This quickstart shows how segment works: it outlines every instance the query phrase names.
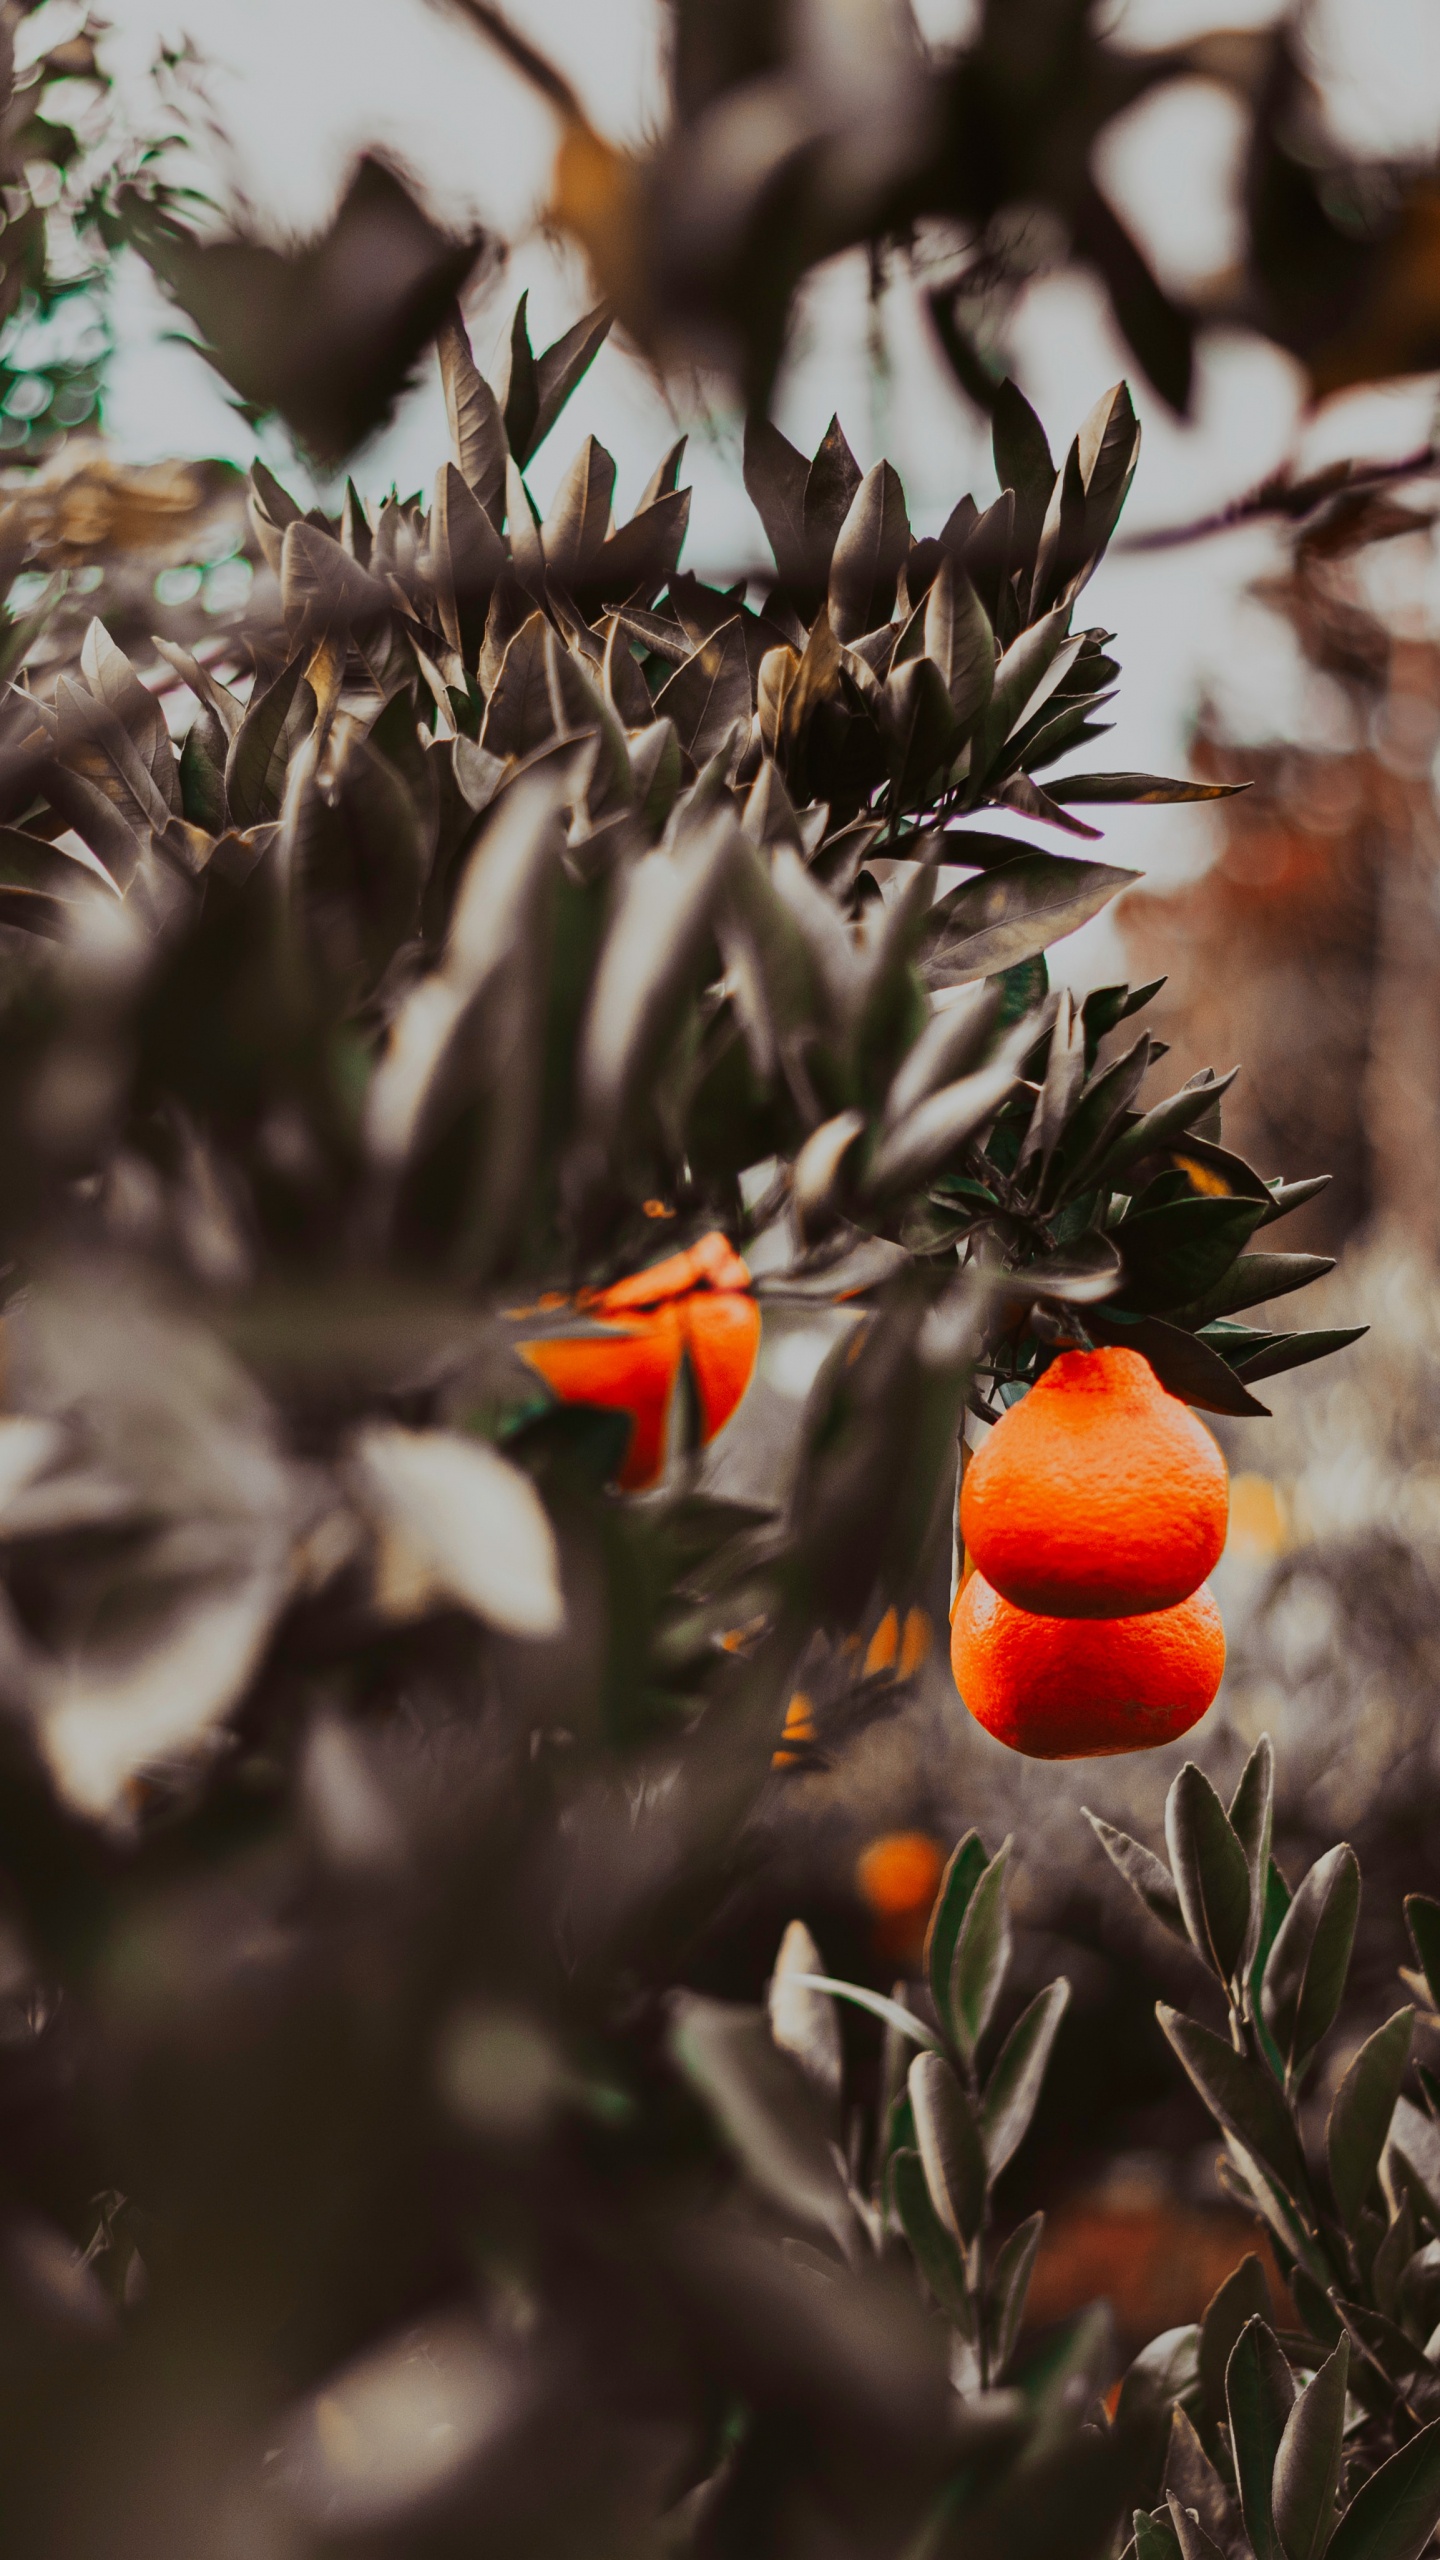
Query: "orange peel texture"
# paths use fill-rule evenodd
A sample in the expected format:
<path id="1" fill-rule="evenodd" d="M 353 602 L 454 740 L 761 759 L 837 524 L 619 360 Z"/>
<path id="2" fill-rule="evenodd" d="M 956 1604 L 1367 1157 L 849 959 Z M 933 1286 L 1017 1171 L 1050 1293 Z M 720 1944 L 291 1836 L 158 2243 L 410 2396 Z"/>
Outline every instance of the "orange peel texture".
<path id="1" fill-rule="evenodd" d="M 957 1687 L 970 1713 L 994 1738 L 1032 1759 L 1068 1759 L 1115 1755 L 1168 1743 L 1192 1729 L 1217 1695 L 1226 1659 L 1221 1614 L 1207 1586 L 1169 1609 L 1111 1620 L 1036 1615 L 1018 1608 L 976 1572 L 963 1588 L 952 1626 L 951 1659 Z"/>
<path id="2" fill-rule="evenodd" d="M 1143 1355 L 1120 1347 L 1061 1354 L 1024 1398 L 1006 1413 L 966 1469 L 959 1510 L 966 1553 L 994 1589 L 1022 1609 L 1046 1616 L 1109 1619 L 1169 1609 L 1198 1589 L 1220 1556 L 1226 1536 L 1228 1501 L 1226 1463 L 1214 1439 L 1188 1407 L 1164 1390 Z"/>
<path id="3" fill-rule="evenodd" d="M 573 1305 L 598 1328 L 590 1333 L 521 1342 L 517 1349 L 561 1402 L 586 1404 L 630 1415 L 631 1432 L 617 1482 L 626 1491 L 642 1491 L 655 1483 L 664 1469 L 670 1408 L 683 1357 L 688 1356 L 696 1387 L 702 1440 L 713 1439 L 737 1410 L 753 1374 L 762 1325 L 746 1265 L 719 1232 L 607 1288 L 580 1293 Z"/>

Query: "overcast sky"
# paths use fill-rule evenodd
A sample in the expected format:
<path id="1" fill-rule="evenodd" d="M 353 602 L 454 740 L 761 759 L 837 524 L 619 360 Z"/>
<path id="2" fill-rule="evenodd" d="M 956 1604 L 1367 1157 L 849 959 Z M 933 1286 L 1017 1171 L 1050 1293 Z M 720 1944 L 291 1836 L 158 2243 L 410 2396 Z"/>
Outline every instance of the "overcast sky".
<path id="1" fill-rule="evenodd" d="M 482 363 L 495 354 L 518 289 L 529 286 L 537 336 L 553 334 L 584 306 L 584 272 L 538 233 L 555 133 L 549 114 L 438 0 L 112 0 L 109 56 L 137 125 L 154 127 L 153 65 L 160 44 L 188 36 L 204 66 L 205 93 L 226 141 L 196 137 L 204 178 L 248 196 L 269 223 L 304 230 L 322 222 L 358 149 L 381 142 L 413 168 L 443 214 L 481 220 L 515 243 L 506 270 L 471 316 Z M 1193 423 L 1180 428 L 1135 378 L 1096 291 L 1075 278 L 1037 284 L 1019 316 L 1016 367 L 1059 449 L 1094 398 L 1129 372 L 1146 433 L 1130 526 L 1188 515 L 1242 489 L 1292 453 L 1310 463 L 1342 450 L 1399 451 L 1428 431 L 1431 387 L 1354 397 L 1305 422 L 1298 371 L 1281 353 L 1237 333 L 1212 340 L 1203 354 Z M 1163 557 L 1110 561 L 1088 591 L 1086 614 L 1116 627 L 1126 676 L 1106 763 L 1176 770 L 1201 688 L 1210 688 L 1245 734 L 1325 723 L 1326 711 L 1243 588 L 1269 558 L 1265 534 L 1249 533 Z M 963 488 L 993 494 L 985 433 L 950 382 L 912 290 L 900 280 L 883 307 L 884 370 L 872 367 L 864 261 L 847 257 L 820 272 L 807 294 L 779 395 L 779 423 L 809 450 L 836 408 L 862 464 L 885 450 L 901 472 L 917 531 L 937 528 Z M 1223 265 L 1234 243 L 1238 113 L 1217 89 L 1193 82 L 1139 109 L 1108 140 L 1103 180 L 1167 277 L 1180 285 Z M 1335 122 L 1364 149 L 1433 147 L 1440 132 L 1440 8 L 1435 0 L 1328 0 L 1313 13 L 1313 38 Z M 110 432 L 127 455 L 217 451 L 248 461 L 252 442 L 201 359 L 166 340 L 175 323 L 142 269 L 130 262 L 118 280 Z M 515 0 L 515 21 L 563 65 L 601 130 L 631 141 L 655 123 L 662 95 L 663 0 Z M 606 349 L 531 474 L 543 503 L 583 434 L 593 431 L 617 455 L 622 513 L 674 431 L 671 401 L 638 365 L 613 346 Z M 762 559 L 764 545 L 740 483 L 737 421 L 720 402 L 704 415 L 684 406 L 696 494 L 688 556 L 698 567 Z M 363 486 L 427 484 L 444 445 L 438 386 L 428 378 L 360 466 Z M 1205 812 L 1117 813 L 1109 849 L 1163 877 L 1198 866 L 1211 839 Z M 1265 0 L 1129 0 L 1114 13 L 1125 40 L 1157 43 L 1215 24 L 1268 22 Z M 964 26 L 967 0 L 915 0 L 926 33 L 942 37 Z"/>

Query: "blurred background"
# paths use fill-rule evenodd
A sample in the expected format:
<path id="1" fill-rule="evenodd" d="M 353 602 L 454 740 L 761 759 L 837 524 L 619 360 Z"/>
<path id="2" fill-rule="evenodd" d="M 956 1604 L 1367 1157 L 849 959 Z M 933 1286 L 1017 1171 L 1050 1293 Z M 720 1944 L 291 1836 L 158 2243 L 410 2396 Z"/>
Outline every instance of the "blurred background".
<path id="1" fill-rule="evenodd" d="M 1051 957 L 1076 987 L 1166 976 L 1156 1027 L 1172 1045 L 1168 1080 L 1244 1061 L 1225 1137 L 1266 1175 L 1335 1177 L 1289 1232 L 1294 1245 L 1337 1257 L 1308 1323 L 1373 1325 L 1345 1358 L 1268 1384 L 1271 1421 L 1217 1425 L 1235 1474 L 1231 1540 L 1219 1577 L 1231 1668 L 1196 1752 L 1222 1783 L 1265 1729 L 1280 1754 L 1278 1855 L 1293 1879 L 1336 1836 L 1354 1840 L 1369 1882 L 1356 1978 L 1355 2043 L 1392 2005 L 1401 1888 L 1440 1890 L 1440 812 L 1440 589 L 1432 476 L 1420 469 L 1315 520 L 1262 512 L 1221 531 L 1193 527 L 1279 472 L 1303 479 L 1345 459 L 1384 465 L 1432 446 L 1436 374 L 1355 385 L 1315 405 L 1313 367 L 1232 317 L 1200 334 L 1189 417 L 1180 419 L 1139 372 L 1100 284 L 1036 218 L 1006 322 L 1007 359 L 1059 448 L 1106 385 L 1127 374 L 1145 430 L 1141 465 L 1119 539 L 1089 592 L 1090 618 L 1118 631 L 1123 680 L 1104 764 L 1251 784 L 1219 806 L 1114 812 L 1106 853 L 1145 871 L 1145 884 Z M 1213 2141 L 1160 2044 L 1152 2000 L 1196 1997 L 1189 1957 L 1129 1909 L 1080 1819 L 1082 1802 L 1151 1840 L 1182 1749 L 1082 1769 L 1021 1764 L 968 1723 L 944 1664 L 945 1559 L 938 1569 L 929 1658 L 883 1717 L 851 1735 L 816 1669 L 817 1754 L 795 1753 L 772 1793 L 748 1872 L 702 1965 L 714 1988 L 757 1988 L 785 1920 L 802 1908 L 832 1968 L 888 1980 L 923 1914 L 924 1842 L 1017 1833 L 1018 1996 L 1064 1970 L 1076 1994 L 1026 2178 L 1056 2208 L 1033 2308 L 1042 2318 L 1108 2289 L 1134 2343 L 1197 2311 L 1251 2238 L 1216 2193 Z M 585 259 L 547 221 L 557 136 L 554 112 L 453 13 L 403 0 L 119 0 L 98 51 L 113 94 L 77 83 L 76 128 L 99 151 L 117 108 L 136 155 L 159 143 L 167 175 L 277 241 L 323 228 L 360 150 L 381 147 L 440 221 L 492 235 L 466 304 L 477 357 L 491 371 L 521 290 L 541 345 L 594 299 Z M 4 482 L 34 510 L 49 487 L 146 518 L 132 605 L 194 639 L 243 601 L 255 570 L 235 485 L 211 466 L 263 457 L 302 498 L 336 499 L 274 424 L 244 417 L 133 249 L 88 283 L 77 245 L 68 291 L 49 312 L 22 301 L 2 340 Z M 773 402 L 778 424 L 808 454 L 836 411 L 862 466 L 886 453 L 901 472 L 916 533 L 936 532 L 963 491 L 994 496 L 987 418 L 958 386 L 909 260 L 855 247 L 805 277 Z M 1106 125 L 1096 173 L 1164 288 L 1203 304 L 1242 256 L 1245 115 L 1225 85 L 1200 75 L 1173 82 Z M 759 571 L 766 551 L 741 478 L 741 403 L 710 375 L 659 376 L 616 332 L 530 475 L 543 505 L 586 432 L 615 454 L 622 516 L 674 433 L 689 433 L 690 566 L 729 578 Z M 1440 25 L 1432 0 L 1327 0 L 1304 14 L 1296 37 L 1332 140 L 1364 161 L 1429 163 L 1440 146 Z M 563 73 L 607 141 L 642 148 L 663 123 L 669 11 L 654 0 L 523 0 L 511 20 Z M 423 483 L 445 438 L 440 383 L 430 367 L 353 467 L 366 492 Z M 1158 47 L 1272 22 L 1268 7 L 1135 0 L 1097 14 L 1120 47 Z M 802 1334 L 776 1332 L 762 1352 L 762 1395 L 802 1395 L 816 1364 Z M 916 1910 L 874 1891 L 873 1843 L 915 1834 Z M 22 60 L 78 39 L 85 12 L 51 0 L 20 28 Z M 957 46 L 974 23 L 964 0 L 916 0 L 924 37 Z M 1427 291 L 1440 305 L 1440 241 L 1431 242 Z"/>

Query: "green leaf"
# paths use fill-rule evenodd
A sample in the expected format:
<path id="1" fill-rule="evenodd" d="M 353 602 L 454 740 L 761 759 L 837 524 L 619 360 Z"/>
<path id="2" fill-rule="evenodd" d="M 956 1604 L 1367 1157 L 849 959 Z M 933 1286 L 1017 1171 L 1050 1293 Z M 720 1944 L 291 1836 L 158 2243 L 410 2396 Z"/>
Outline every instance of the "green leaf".
<path id="1" fill-rule="evenodd" d="M 1191 1943 L 1223 1983 L 1233 1982 L 1240 1970 L 1249 1931 L 1251 1903 L 1250 1872 L 1246 1854 L 1210 1781 L 1194 1762 L 1186 1762 L 1169 1791 L 1165 1811 L 1166 1836 L 1171 1868 Z"/>
<path id="2" fill-rule="evenodd" d="M 800 2070 L 774 2044 L 763 2011 L 684 1991 L 674 1997 L 668 2041 L 673 2060 L 704 2101 L 751 2180 L 776 2206 L 838 2236 L 850 2234 L 854 2216 L 822 2121 Z"/>
<path id="3" fill-rule="evenodd" d="M 988 2190 L 986 2161 L 979 2126 L 970 2101 L 951 2065 L 939 2053 L 918 2054 L 909 2067 L 908 2086 L 927 2187 L 934 2210 L 948 2231 L 966 2248 L 977 2236 L 984 2222 Z"/>
<path id="4" fill-rule="evenodd" d="M 1256 2560 L 1285 2560 L 1272 2512 L 1272 2485 L 1279 2448 L 1295 2402 L 1295 2386 L 1285 2357 L 1265 2318 L 1257 2316 L 1247 2321 L 1230 2356 L 1226 2372 L 1226 2399 L 1231 2447 L 1243 2516 Z"/>
<path id="5" fill-rule="evenodd" d="M 974 2322 L 966 2282 L 964 2260 L 955 2238 L 935 2210 L 920 2153 L 904 2146 L 892 2153 L 888 2171 L 892 2210 L 901 2227 L 921 2275 L 938 2304 L 966 2338 L 973 2338 Z"/>
<path id="6" fill-rule="evenodd" d="M 1178 1311 L 1178 1321 L 1194 1326 L 1239 1312 L 1308 1285 L 1334 1269 L 1333 1258 L 1306 1254 L 1260 1253 L 1242 1256 L 1223 1277 Z M 1271 1223 L 1271 1214 L 1262 1212 L 1259 1225 Z"/>
<path id="7" fill-rule="evenodd" d="M 973 1892 L 988 1863 L 978 1831 L 971 1829 L 958 1842 L 949 1859 L 932 1907 L 924 1953 L 925 1970 L 938 2017 L 946 2020 L 951 1972 L 959 1936 Z"/>
<path id="8" fill-rule="evenodd" d="M 1177 2405 L 1172 2418 L 1163 2474 L 1165 2490 L 1177 2497 L 1182 2507 L 1197 2514 L 1204 2530 L 1224 2553 L 1234 2551 L 1241 2540 L 1241 2522 L 1232 2497 L 1207 2455 L 1186 2408 Z"/>
<path id="9" fill-rule="evenodd" d="M 1195 1196 L 1127 1216 L 1112 1232 L 1126 1264 L 1125 1302 L 1146 1313 L 1181 1308 L 1191 1317 L 1197 1302 L 1203 1302 L 1207 1315 L 1218 1312 L 1205 1293 L 1214 1291 L 1265 1214 L 1258 1203 L 1232 1198 Z"/>
<path id="10" fill-rule="evenodd" d="M 1155 1918 L 1182 1941 L 1188 1938 L 1179 1896 L 1169 1869 L 1148 1849 L 1086 1808 L 1082 1809 L 1098 1841 L 1116 1869 Z"/>
<path id="11" fill-rule="evenodd" d="M 1239 1969 L 1240 1978 L 1247 1981 L 1252 1969 L 1263 1922 L 1265 1903 L 1265 1885 L 1270 1863 L 1273 1821 L 1274 1751 L 1268 1735 L 1263 1735 L 1252 1750 L 1229 1807 L 1229 1821 L 1245 1853 L 1250 1882 L 1250 1921 Z"/>
<path id="12" fill-rule="evenodd" d="M 844 2000 L 870 2013 L 907 2040 L 930 2050 L 939 2050 L 936 2038 L 926 2025 L 898 2002 L 861 1985 L 818 1974 L 804 1974 L 793 1977 L 797 1984 Z"/>
<path id="13" fill-rule="evenodd" d="M 1269 1412 L 1210 1343 L 1156 1316 L 1130 1318 L 1110 1303 L 1086 1319 L 1093 1340 L 1134 1348 L 1145 1356 L 1161 1384 L 1180 1400 L 1205 1410 L 1237 1416 L 1266 1417 Z"/>
<path id="14" fill-rule="evenodd" d="M 1214 1099 L 1229 1089 L 1239 1071 L 1238 1066 L 1210 1086 L 1186 1087 L 1152 1107 L 1114 1141 L 1093 1171 L 1096 1185 L 1113 1189 L 1122 1188 L 1119 1177 L 1152 1153 L 1171 1145 L 1212 1107 Z"/>
<path id="15" fill-rule="evenodd" d="M 1216 800 L 1250 789 L 1251 784 L 1207 784 L 1126 772 L 1075 773 L 1051 779 L 1046 785 L 1049 795 L 1066 806 L 1087 803 L 1165 805 Z"/>
<path id="16" fill-rule="evenodd" d="M 1033 957 L 1092 918 L 1139 874 L 1113 866 L 1068 858 L 1021 847 L 1014 860 L 963 884 L 936 903 L 926 923 L 922 966 L 931 985 L 949 985 L 1005 971 Z"/>
<path id="17" fill-rule="evenodd" d="M 1326 2130 L 1326 2149 L 1335 2204 L 1346 2228 L 1353 2231 L 1375 2179 L 1408 2060 L 1414 2021 L 1413 2008 L 1403 2007 L 1365 2042 L 1343 2079 L 1332 2106 Z"/>
<path id="18" fill-rule="evenodd" d="M 1070 1997 L 1070 1984 L 1063 1978 L 1048 1985 L 1024 2011 L 1003 2044 L 982 2093 L 980 2118 L 991 2180 L 997 2179 L 1025 2136 L 1038 2101 L 1053 2044 Z"/>
<path id="19" fill-rule="evenodd" d="M 1361 1879 L 1357 1858 L 1348 1844 L 1338 1844 L 1316 1861 L 1302 1882 L 1278 1928 L 1261 1983 L 1260 2011 L 1289 2077 L 1297 2077 L 1335 2020 L 1344 1992 L 1360 1905 Z"/>
<path id="20" fill-rule="evenodd" d="M 1259 2257 L 1251 2251 L 1219 2287 L 1205 2310 L 1201 2324 L 1198 2366 L 1204 2411 L 1211 2428 L 1226 2421 L 1225 2380 L 1230 2358 L 1244 2328 L 1254 2318 L 1266 2320 L 1272 2315 L 1269 2289 Z"/>
<path id="21" fill-rule="evenodd" d="M 285 769 L 284 742 L 285 727 L 302 673 L 304 655 L 296 655 L 273 682 L 250 703 L 231 741 L 226 762 L 225 787 L 232 825 L 245 829 L 275 818 L 279 810 Z"/>
<path id="22" fill-rule="evenodd" d="M 1044 2213 L 1036 2213 L 1020 2224 L 1001 2247 L 994 2260 L 987 2290 L 985 2315 L 989 2342 L 988 2377 L 992 2386 L 1002 2378 L 1014 2352 L 1023 2320 L 1030 2281 L 1044 2228 Z"/>
<path id="23" fill-rule="evenodd" d="M 1440 2420 L 1425 2427 L 1376 2471 L 1356 2494 L 1328 2546 L 1327 2560 L 1420 2560 L 1440 2519 Z"/>
<path id="24" fill-rule="evenodd" d="M 1282 1337 L 1264 1350 L 1237 1364 L 1237 1373 L 1247 1381 L 1272 1377 L 1340 1351 L 1364 1336 L 1370 1327 L 1363 1326 L 1302 1332 Z"/>
<path id="25" fill-rule="evenodd" d="M 1288 2419 L 1277 2455 L 1273 2479 L 1274 2518 L 1285 2560 L 1321 2560 L 1334 2527 L 1342 2464 L 1349 2353 L 1348 2339 L 1342 2338 L 1336 2350 L 1301 2392 Z"/>
<path id="26" fill-rule="evenodd" d="M 1006 1890 L 1006 1872 L 1011 1842 L 1007 1839 L 977 1880 L 966 1909 L 955 1945 L 942 2019 L 965 2058 L 972 2058 L 989 2024 L 1009 1967 L 1012 1933 Z"/>
<path id="27" fill-rule="evenodd" d="M 1181 2505 L 1176 2495 L 1171 2491 L 1167 2497 L 1172 2528 L 1182 2560 L 1225 2560 L 1225 2554 L 1200 2522 L 1197 2515 Z"/>
<path id="28" fill-rule="evenodd" d="M 1150 1065 L 1153 1045 L 1148 1034 L 1142 1034 L 1128 1051 L 1093 1074 L 1074 1112 L 1056 1161 L 1063 1175 L 1061 1190 L 1074 1190 L 1088 1180 L 1089 1168 L 1133 1103 Z"/>
<path id="29" fill-rule="evenodd" d="M 1150 2515 L 1141 2509 L 1135 2509 L 1132 2521 L 1133 2560 L 1182 2560 L 1180 2545 L 1169 2522 Z"/>
<path id="30" fill-rule="evenodd" d="M 1425 1976 L 1433 2002 L 1440 2008 L 1440 1931 L 1440 1902 L 1421 1894 L 1412 1894 L 1406 1898 L 1404 1906 L 1407 1925 L 1418 1963 Z"/>
<path id="31" fill-rule="evenodd" d="M 1123 2379 L 1115 2414 L 1117 2421 L 1143 2416 L 1168 2422 L 1171 2410 L 1178 2405 L 1193 2404 L 1198 2398 L 1198 2359 L 1199 2331 L 1194 2323 L 1185 2323 L 1162 2332 L 1135 2356 Z"/>
<path id="32" fill-rule="evenodd" d="M 1284 2076 L 1284 2060 L 1274 2042 L 1264 2018 L 1261 1995 L 1264 1971 L 1274 1942 L 1291 1900 L 1288 1887 L 1272 1855 L 1268 1863 L 1259 1936 L 1250 1972 L 1249 2005 L 1262 2052 L 1277 2078 Z"/>
<path id="33" fill-rule="evenodd" d="M 1270 2077 L 1210 2030 L 1160 2003 L 1156 2013 L 1162 2028 L 1192 2082 L 1218 2123 L 1293 2191 L 1304 2188 L 1304 2165 L 1295 2131 L 1280 2094 Z"/>

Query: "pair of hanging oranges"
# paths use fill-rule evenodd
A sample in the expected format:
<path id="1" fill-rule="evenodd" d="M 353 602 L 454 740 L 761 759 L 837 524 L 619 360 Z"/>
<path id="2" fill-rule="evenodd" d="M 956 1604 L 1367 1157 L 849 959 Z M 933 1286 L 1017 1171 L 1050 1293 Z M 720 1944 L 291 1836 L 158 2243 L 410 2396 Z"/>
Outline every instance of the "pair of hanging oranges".
<path id="1" fill-rule="evenodd" d="M 1193 1726 L 1212 1704 L 1224 1670 L 1225 1644 L 1220 1613 L 1205 1581 L 1225 1545 L 1228 1508 L 1227 1468 L 1217 1444 L 1190 1409 L 1165 1391 L 1141 1353 L 1117 1347 L 1061 1354 L 1024 1398 L 1007 1412 L 964 1472 L 959 1516 L 968 1569 L 953 1608 L 951 1657 L 957 1685 L 970 1712 L 994 1737 L 1028 1756 L 1051 1759 L 1119 1754 L 1173 1740 Z"/>

